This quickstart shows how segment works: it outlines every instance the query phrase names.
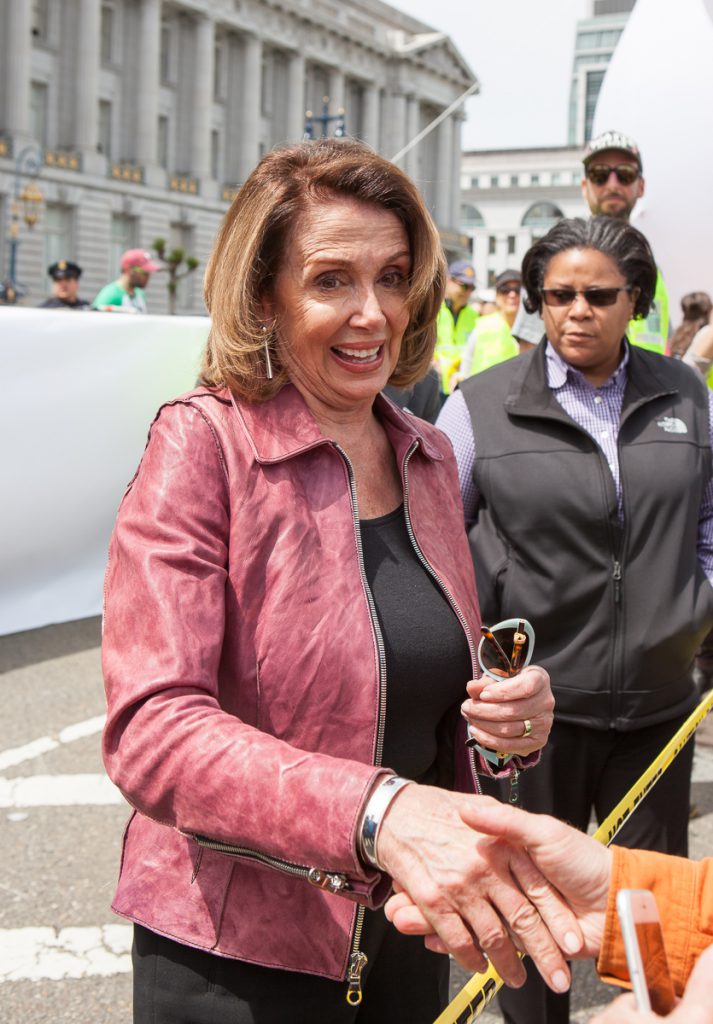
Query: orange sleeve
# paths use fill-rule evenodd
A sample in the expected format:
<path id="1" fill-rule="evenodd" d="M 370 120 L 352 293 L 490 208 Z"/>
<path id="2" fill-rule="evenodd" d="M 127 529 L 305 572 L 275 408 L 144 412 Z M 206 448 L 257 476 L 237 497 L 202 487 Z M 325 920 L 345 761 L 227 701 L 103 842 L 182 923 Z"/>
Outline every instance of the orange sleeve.
<path id="1" fill-rule="evenodd" d="M 654 893 L 659 910 L 667 955 L 676 993 L 681 994 L 694 964 L 703 950 L 713 943 L 713 857 L 698 862 L 653 852 L 615 847 L 603 938 L 597 969 L 603 980 L 628 987 L 628 970 L 616 908 L 616 893 L 623 888 L 649 889 Z"/>

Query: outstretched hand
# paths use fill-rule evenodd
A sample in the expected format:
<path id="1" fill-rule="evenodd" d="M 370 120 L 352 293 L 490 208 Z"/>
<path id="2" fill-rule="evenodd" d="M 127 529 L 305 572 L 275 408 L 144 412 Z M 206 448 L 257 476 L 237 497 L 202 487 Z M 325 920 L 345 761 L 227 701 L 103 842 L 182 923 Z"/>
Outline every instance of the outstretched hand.
<path id="1" fill-rule="evenodd" d="M 518 956 L 518 950 L 529 953 L 548 985 L 557 993 L 569 989 L 570 975 L 563 949 L 569 957 L 582 950 L 583 936 L 575 915 L 567 906 L 556 889 L 521 848 L 480 832 L 472 822 L 478 806 L 488 798 L 458 794 L 414 783 L 404 788 L 393 801 L 384 819 L 378 841 L 378 858 L 403 893 L 407 906 L 389 901 L 387 914 L 401 931 L 433 936 L 426 944 L 454 956 L 467 970 L 484 971 L 490 960 L 508 985 L 517 987 L 525 981 L 525 970 Z M 487 801 L 500 809 L 497 801 Z"/>

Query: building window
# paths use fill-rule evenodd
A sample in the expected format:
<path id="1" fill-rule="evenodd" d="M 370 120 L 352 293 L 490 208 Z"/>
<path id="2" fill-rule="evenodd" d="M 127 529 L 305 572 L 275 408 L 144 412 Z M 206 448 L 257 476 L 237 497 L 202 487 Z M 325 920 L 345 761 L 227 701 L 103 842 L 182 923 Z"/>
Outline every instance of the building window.
<path id="1" fill-rule="evenodd" d="M 100 55 L 102 64 L 111 64 L 113 60 L 114 34 L 114 8 L 108 4 L 102 4 L 101 11 L 100 34 Z"/>
<path id="2" fill-rule="evenodd" d="M 268 52 L 263 54 L 261 70 L 261 112 L 264 117 L 270 117 L 273 109 L 273 81 L 274 83 L 272 54 Z"/>
<path id="3" fill-rule="evenodd" d="M 104 155 L 109 161 L 112 157 L 112 103 L 106 100 L 100 100 L 98 107 L 98 151 Z"/>
<path id="4" fill-rule="evenodd" d="M 547 202 L 540 202 L 532 205 L 528 210 L 522 220 L 522 226 L 530 228 L 533 233 L 533 237 L 540 237 L 556 223 L 563 218 L 564 214 L 555 204 Z"/>
<path id="5" fill-rule="evenodd" d="M 558 186 L 562 184 L 562 174 L 559 172 L 553 172 L 551 178 L 551 184 L 554 186 Z"/>
<path id="6" fill-rule="evenodd" d="M 364 120 L 365 94 L 363 85 L 355 81 L 349 81 L 346 86 L 345 111 L 345 119 L 346 133 L 350 136 L 363 139 L 364 131 Z"/>
<path id="7" fill-rule="evenodd" d="M 594 116 L 598 97 L 605 75 L 605 70 L 589 71 L 586 76 L 584 142 L 591 140 Z"/>
<path id="8" fill-rule="evenodd" d="M 73 210 L 69 207 L 58 203 L 46 202 L 43 217 L 44 245 L 44 263 L 46 267 L 59 260 L 75 260 L 77 255 L 74 251 L 73 228 Z"/>
<path id="9" fill-rule="evenodd" d="M 488 255 L 495 255 L 496 249 L 497 240 L 495 236 L 490 235 L 488 238 Z"/>
<path id="10" fill-rule="evenodd" d="M 510 177 L 510 185 L 513 187 L 517 187 L 519 184 L 519 175 L 515 174 L 511 174 Z"/>
<path id="11" fill-rule="evenodd" d="M 491 289 L 495 287 L 495 283 L 497 276 L 497 272 L 493 269 L 489 269 L 487 275 L 487 288 Z"/>
<path id="12" fill-rule="evenodd" d="M 485 221 L 480 211 L 474 204 L 468 203 L 463 203 L 461 207 L 461 229 L 466 232 L 473 229 L 485 226 Z"/>
<path id="13" fill-rule="evenodd" d="M 479 180 L 478 176 L 474 176 L 470 178 L 470 187 L 473 188 L 478 188 L 479 186 Z"/>
<path id="14" fill-rule="evenodd" d="M 212 179 L 219 181 L 222 177 L 220 166 L 220 131 L 214 128 L 211 132 L 211 160 L 210 162 Z"/>
<path id="15" fill-rule="evenodd" d="M 213 96 L 215 100 L 220 100 L 224 98 L 225 92 L 223 84 L 223 45 L 221 40 L 215 43 L 214 52 L 213 81 Z"/>
<path id="16" fill-rule="evenodd" d="M 530 182 L 531 186 L 539 186 L 540 182 L 540 177 L 539 173 L 532 173 L 530 176 Z"/>
<path id="17" fill-rule="evenodd" d="M 118 277 L 120 270 L 120 258 L 124 251 L 137 245 L 137 223 L 135 218 L 121 213 L 116 213 L 112 215 L 111 228 L 111 240 L 108 253 L 109 263 L 107 274 L 110 279 Z"/>
<path id="18" fill-rule="evenodd" d="M 31 83 L 30 112 L 30 126 L 32 136 L 41 147 L 48 146 L 47 133 L 48 87 L 46 83 L 34 81 Z"/>
<path id="19" fill-rule="evenodd" d="M 169 118 L 165 115 L 159 115 L 157 129 L 157 157 L 159 166 L 168 170 L 169 162 Z"/>
<path id="20" fill-rule="evenodd" d="M 514 255 L 516 251 L 516 237 L 511 235 L 507 236 L 507 251 L 508 255 Z"/>
<path id="21" fill-rule="evenodd" d="M 164 22 L 161 27 L 160 40 L 160 50 L 159 59 L 160 79 L 162 83 L 166 84 L 171 82 L 171 26 Z"/>
<path id="22" fill-rule="evenodd" d="M 32 34 L 34 38 L 38 41 L 46 43 L 49 37 L 49 0 L 32 0 L 32 10 L 31 14 Z"/>
<path id="23" fill-rule="evenodd" d="M 491 187 L 495 188 L 499 186 L 499 175 L 491 175 L 489 181 Z"/>

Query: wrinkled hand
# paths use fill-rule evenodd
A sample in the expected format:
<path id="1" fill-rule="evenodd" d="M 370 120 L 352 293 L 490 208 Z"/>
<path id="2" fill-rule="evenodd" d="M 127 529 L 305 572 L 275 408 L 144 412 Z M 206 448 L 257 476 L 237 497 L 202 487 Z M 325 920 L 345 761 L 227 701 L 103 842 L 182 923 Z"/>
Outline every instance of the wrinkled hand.
<path id="1" fill-rule="evenodd" d="M 619 997 L 601 1014 L 592 1019 L 591 1024 L 656 1024 L 663 1019 L 671 1024 L 713 1024 L 713 1002 L 710 978 L 713 968 L 713 945 L 700 956 L 690 977 L 683 996 L 675 1009 L 664 1018 L 652 1013 L 642 1013 L 636 1010 L 633 995 L 629 994 Z"/>
<path id="2" fill-rule="evenodd" d="M 378 840 L 378 859 L 406 895 L 427 933 L 432 933 L 438 950 L 451 953 L 462 965 L 473 972 L 486 970 L 488 957 L 507 984 L 517 987 L 525 981 L 525 970 L 517 954 L 518 949 L 530 954 L 548 985 L 558 993 L 568 989 L 571 976 L 561 949 L 571 955 L 581 949 L 582 937 L 578 924 L 553 885 L 547 882 L 524 852 L 500 840 L 480 834 L 469 824 L 469 817 L 484 798 L 453 793 L 414 783 L 404 788 L 393 801 L 384 818 Z M 408 933 L 410 928 L 402 928 L 394 916 L 396 927 Z"/>
<path id="3" fill-rule="evenodd" d="M 611 871 L 612 852 L 596 840 L 549 816 L 529 813 L 483 796 L 474 798 L 460 811 L 464 822 L 478 833 L 496 838 L 510 846 L 512 871 L 527 895 L 545 880 L 560 893 L 576 918 L 585 943 L 578 951 L 559 944 L 569 957 L 580 958 L 598 956 L 602 940 Z M 444 946 L 426 916 L 411 898 L 408 887 L 404 886 L 405 890 L 392 897 L 386 904 L 387 917 L 405 934 L 420 934 L 426 936 L 426 945 L 435 951 L 444 952 Z"/>
<path id="4" fill-rule="evenodd" d="M 467 684 L 469 699 L 462 704 L 461 711 L 471 727 L 471 733 L 483 747 L 525 756 L 542 748 L 547 741 L 553 722 L 554 702 L 548 673 L 540 666 L 529 666 L 517 675 L 497 682 L 486 675 Z M 524 736 L 524 720 L 529 720 L 532 726 L 531 735 Z"/>

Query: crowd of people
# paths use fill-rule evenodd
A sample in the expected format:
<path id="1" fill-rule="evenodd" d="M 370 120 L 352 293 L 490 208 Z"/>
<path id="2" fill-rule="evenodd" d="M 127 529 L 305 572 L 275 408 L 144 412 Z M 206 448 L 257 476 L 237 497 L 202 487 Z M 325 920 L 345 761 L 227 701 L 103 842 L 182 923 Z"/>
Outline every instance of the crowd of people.
<path id="1" fill-rule="evenodd" d="M 692 747 L 685 747 L 607 851 L 585 835 L 592 811 L 602 820 L 698 703 L 694 656 L 713 626 L 713 400 L 682 343 L 669 355 L 668 298 L 651 247 L 628 218 L 644 187 L 641 154 L 632 139 L 611 131 L 589 144 L 582 185 L 593 218 L 560 221 L 496 282 L 495 310 L 477 315 L 474 267 L 462 259 L 446 267 L 436 229 L 415 184 L 401 170 L 356 141 L 324 140 L 276 149 L 263 158 L 232 201 L 206 269 L 205 294 L 212 325 L 197 389 L 162 406 L 118 513 L 106 575 L 103 656 L 108 712 L 103 744 L 107 771 L 134 809 L 125 833 L 115 910 L 134 922 L 134 1021 L 140 1024 L 433 1021 L 448 1003 L 448 953 L 473 972 L 493 964 L 506 982 L 500 1007 L 508 1024 L 553 1024 L 569 1020 L 570 959 L 596 956 L 602 976 L 627 981 L 612 899 L 621 885 L 654 888 L 659 899 L 672 948 L 674 981 L 683 1001 L 671 1019 L 713 1024 L 713 1009 L 702 993 L 710 942 L 711 870 L 686 861 Z M 142 289 L 136 253 L 93 305 L 120 306 L 119 292 Z M 534 650 L 521 662 L 508 622 L 534 626 Z M 601 1018 L 608 1024 L 632 1021 L 629 1005 L 615 1002 Z M 509 668 L 502 681 L 481 672 L 485 652 Z M 711 330 L 697 319 L 691 346 Z"/>

